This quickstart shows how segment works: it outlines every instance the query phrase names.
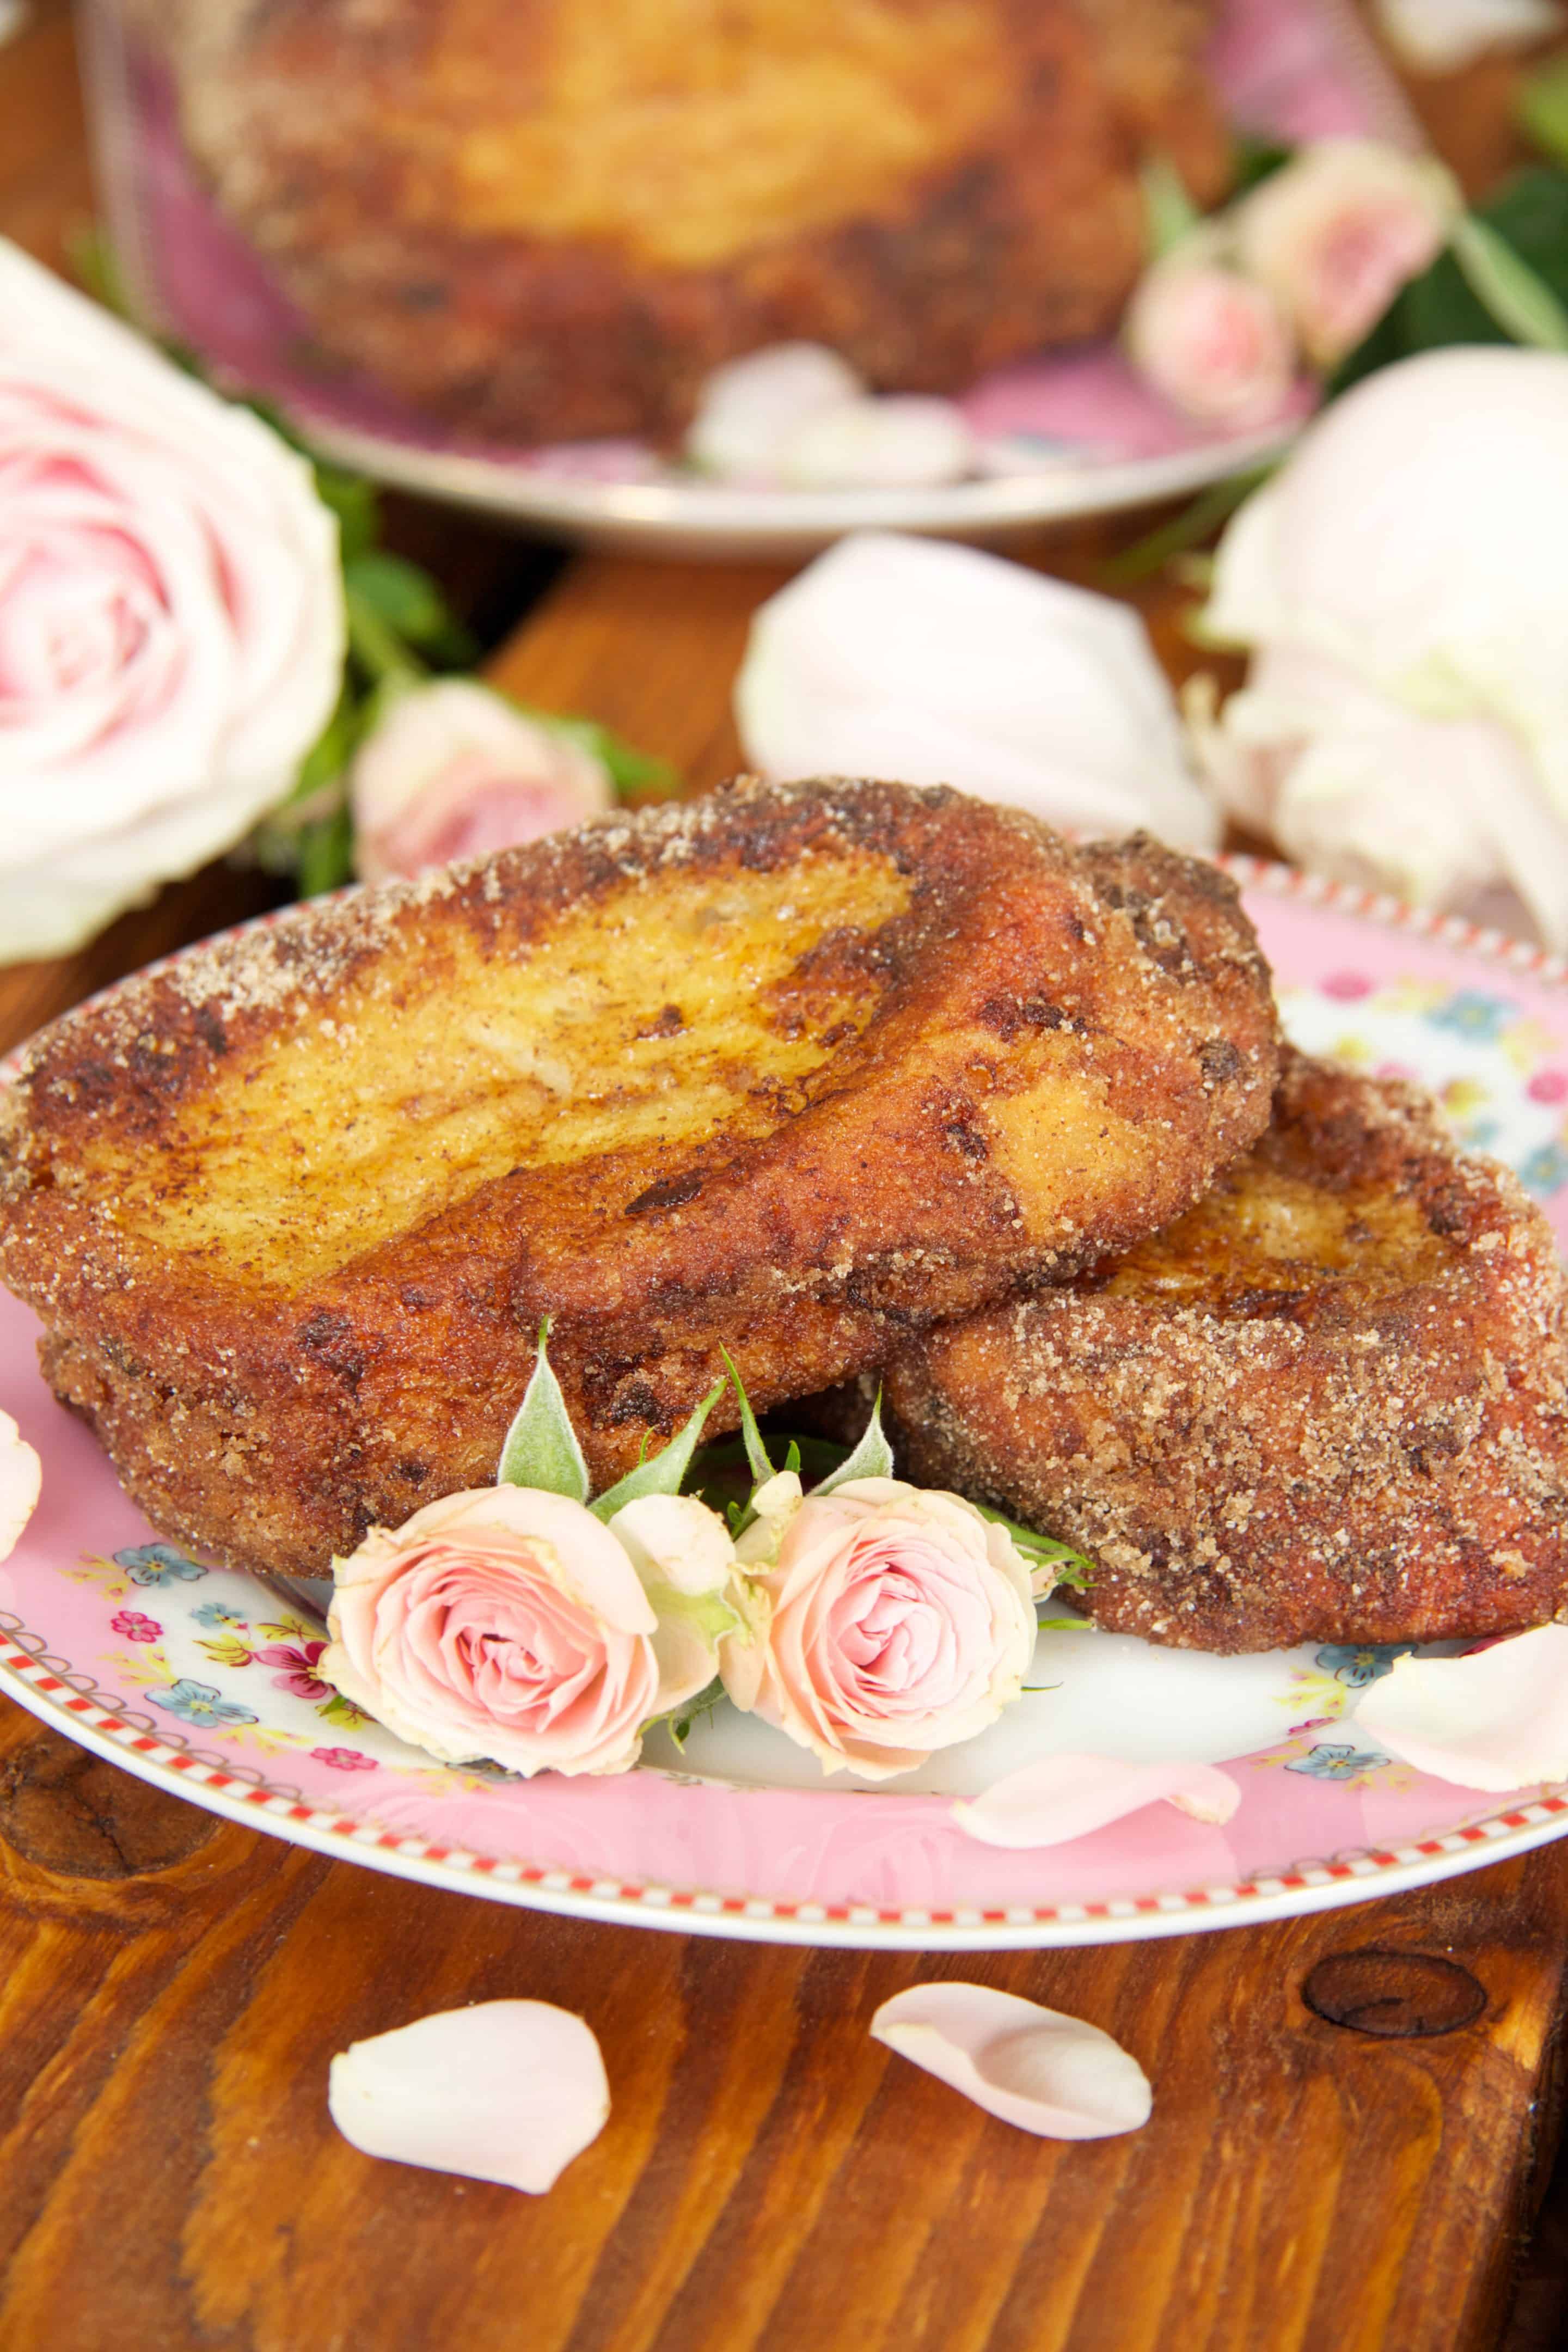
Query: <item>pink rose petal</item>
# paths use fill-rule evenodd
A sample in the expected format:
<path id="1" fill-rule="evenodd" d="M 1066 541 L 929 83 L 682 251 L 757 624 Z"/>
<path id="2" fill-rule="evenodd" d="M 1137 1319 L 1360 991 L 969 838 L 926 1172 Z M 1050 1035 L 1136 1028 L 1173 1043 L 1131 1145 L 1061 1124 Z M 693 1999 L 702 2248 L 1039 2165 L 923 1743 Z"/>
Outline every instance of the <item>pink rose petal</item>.
<path id="1" fill-rule="evenodd" d="M 1358 1737 L 1427 1773 L 1463 1787 L 1498 1792 L 1568 1778 L 1568 1627 L 1553 1622 L 1457 1658 L 1405 1656 L 1368 1689 L 1353 1714 Z"/>
<path id="2" fill-rule="evenodd" d="M 967 1834 L 992 1846 L 1035 1849 L 1068 1842 L 1158 1801 L 1167 1801 L 1203 1822 L 1218 1823 L 1229 1819 L 1239 1804 L 1240 1791 L 1232 1777 L 1211 1765 L 1189 1760 L 1144 1764 L 1077 1752 L 1047 1757 L 1001 1779 L 972 1801 L 954 1804 L 952 1814 Z"/>
<path id="3" fill-rule="evenodd" d="M 1110 2037 L 1092 2025 L 990 1987 L 962 1981 L 934 1981 L 913 1986 L 880 2006 L 870 2023 L 873 2036 L 1004 2121 L 1041 2137 L 1079 2140 L 1110 2136 L 1142 2127 L 1152 2111 L 1152 2089 L 1141 2065 Z"/>
<path id="4" fill-rule="evenodd" d="M 41 1487 L 41 1465 L 38 1454 L 22 1437 L 16 1421 L 0 1412 L 0 1560 L 9 1556 L 37 1506 Z"/>
<path id="5" fill-rule="evenodd" d="M 598 2136 L 610 2112 L 608 2084 L 597 2040 L 584 2019 L 549 2003 L 503 2000 L 428 2016 L 406 2026 L 353 2044 L 331 2060 L 328 2102 L 333 2122 L 343 2137 L 366 2155 L 495 2182 L 537 2195 L 549 2189 L 568 2164 Z"/>

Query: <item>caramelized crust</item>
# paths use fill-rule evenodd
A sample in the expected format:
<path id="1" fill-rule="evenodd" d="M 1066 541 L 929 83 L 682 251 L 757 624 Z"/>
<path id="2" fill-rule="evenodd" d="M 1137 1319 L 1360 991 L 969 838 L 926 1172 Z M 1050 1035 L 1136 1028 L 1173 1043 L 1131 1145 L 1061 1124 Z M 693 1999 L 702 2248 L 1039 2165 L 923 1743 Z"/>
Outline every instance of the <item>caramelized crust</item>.
<path id="1" fill-rule="evenodd" d="M 128 1487 L 162 1529 L 240 1563 L 305 1573 L 441 1493 L 493 1479 L 500 1439 L 527 1381 L 541 1318 L 598 1484 L 624 1471 L 708 1391 L 729 1346 L 759 1407 L 826 1384 L 885 1355 L 890 1339 L 1089 1262 L 1168 1221 L 1264 1124 L 1276 1064 L 1268 972 L 1226 879 L 1142 841 L 1079 853 L 1024 817 L 944 791 L 842 782 L 733 787 L 708 800 L 610 820 L 426 880 L 300 910 L 126 983 L 39 1037 L 0 1115 L 0 1273 L 46 1319 L 45 1367 L 58 1393 L 94 1421 Z"/>
<path id="2" fill-rule="evenodd" d="M 1568 1601 L 1568 1399 L 1565 1395 L 1562 1275 L 1547 1223 L 1503 1169 L 1455 1153 L 1425 1096 L 1288 1055 L 1269 1133 L 1168 1230 L 1052 1292 L 931 1334 L 898 1358 L 887 1380 L 902 1469 L 993 1503 L 1088 1551 L 1099 1567 L 1083 1605 L 1104 1628 L 1212 1652 L 1256 1651 L 1308 1641 L 1393 1642 L 1508 1633 L 1549 1620 Z"/>
<path id="3" fill-rule="evenodd" d="M 878 386 L 956 391 L 1001 361 L 1110 328 L 1137 278 L 1145 237 L 1137 168 L 1149 152 L 1173 158 L 1204 205 L 1224 193 L 1229 144 L 1197 62 L 1210 0 L 166 0 L 185 134 L 220 203 L 304 313 L 323 356 L 468 429 L 537 442 L 636 431 L 673 436 L 689 420 L 702 377 L 726 357 L 799 337 L 836 345 Z"/>

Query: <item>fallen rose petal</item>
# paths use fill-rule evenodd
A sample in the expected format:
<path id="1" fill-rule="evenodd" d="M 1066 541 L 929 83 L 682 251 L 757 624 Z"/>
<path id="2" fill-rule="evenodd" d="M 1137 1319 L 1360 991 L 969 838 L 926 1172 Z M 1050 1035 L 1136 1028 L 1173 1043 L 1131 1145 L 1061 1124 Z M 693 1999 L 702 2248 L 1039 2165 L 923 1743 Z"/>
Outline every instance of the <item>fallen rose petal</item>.
<path id="1" fill-rule="evenodd" d="M 796 342 L 767 347 L 720 366 L 706 381 L 686 444 L 687 455 L 698 467 L 728 480 L 759 482 L 774 477 L 779 448 L 791 435 L 818 414 L 857 398 L 862 388 L 858 376 L 838 354 L 820 345 Z"/>
<path id="2" fill-rule="evenodd" d="M 331 2119 L 344 2137 L 366 2155 L 491 2181 L 539 2195 L 550 2189 L 568 2164 L 598 2136 L 610 2112 L 609 2090 L 597 2040 L 583 2018 L 546 2002 L 504 2000 L 432 2015 L 352 2046 L 331 2060 L 328 2100 Z"/>
<path id="3" fill-rule="evenodd" d="M 809 418 L 783 441 L 776 458 L 779 478 L 789 487 L 812 489 L 919 488 L 957 481 L 973 469 L 976 444 L 961 410 L 952 402 L 933 396 L 907 394 L 848 399 Z"/>
<path id="4" fill-rule="evenodd" d="M 1079 1752 L 1047 1757 L 1001 1779 L 972 1801 L 956 1803 L 952 1813 L 965 1833 L 994 1847 L 1038 1848 L 1070 1842 L 1153 1802 L 1166 1801 L 1202 1822 L 1219 1823 L 1230 1819 L 1240 1801 L 1240 1789 L 1230 1776 L 1212 1765 L 1193 1761 L 1140 1763 Z"/>
<path id="5" fill-rule="evenodd" d="M 1115 2135 L 1142 2127 L 1152 2111 L 1152 2086 L 1138 2062 L 1099 2028 L 988 1986 L 961 1981 L 936 1981 L 913 1986 L 881 2005 L 871 2021 L 871 2035 L 1003 2120 L 1041 2137 L 1081 2140 Z"/>
<path id="6" fill-rule="evenodd" d="M 37 1507 L 41 1486 L 41 1462 L 35 1449 L 22 1437 L 16 1421 L 0 1412 L 0 1560 L 9 1556 Z"/>
<path id="7" fill-rule="evenodd" d="M 1404 1656 L 1369 1688 L 1353 1714 L 1357 1735 L 1418 1769 L 1463 1787 L 1498 1792 L 1568 1778 L 1568 1627 L 1553 1622 L 1457 1658 Z"/>

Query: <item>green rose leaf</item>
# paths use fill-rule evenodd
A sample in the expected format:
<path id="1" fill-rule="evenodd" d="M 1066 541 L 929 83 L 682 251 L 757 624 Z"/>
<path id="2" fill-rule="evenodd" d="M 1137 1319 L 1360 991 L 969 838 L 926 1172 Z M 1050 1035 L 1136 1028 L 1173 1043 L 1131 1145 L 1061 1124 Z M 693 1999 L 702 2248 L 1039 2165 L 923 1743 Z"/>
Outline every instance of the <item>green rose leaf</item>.
<path id="1" fill-rule="evenodd" d="M 475 647 L 431 574 L 401 556 L 373 547 L 344 562 L 345 584 L 350 593 L 360 597 L 401 640 L 442 662 L 466 667 L 473 661 Z"/>
<path id="2" fill-rule="evenodd" d="M 842 1464 L 813 1490 L 818 1496 L 831 1493 L 849 1481 L 873 1477 L 891 1477 L 894 1470 L 894 1455 L 880 1423 L 880 1392 L 879 1389 L 868 1424 L 860 1441 Z"/>
<path id="3" fill-rule="evenodd" d="M 549 1318 L 540 1328 L 535 1367 L 522 1402 L 504 1441 L 496 1481 L 562 1495 L 578 1503 L 586 1503 L 590 1490 L 589 1474 L 557 1379 L 547 1359 Z"/>
<path id="4" fill-rule="evenodd" d="M 606 1522 L 623 1507 L 647 1495 L 678 1495 L 681 1489 L 707 1419 L 724 1392 L 725 1382 L 720 1381 L 698 1406 L 681 1430 L 658 1454 L 642 1462 L 590 1506 L 595 1516 Z"/>
<path id="5" fill-rule="evenodd" d="M 1495 321 L 1512 341 L 1526 347 L 1554 352 L 1568 352 L 1568 311 L 1542 278 L 1495 229 L 1478 216 L 1465 215 L 1456 225 L 1451 236 L 1452 251 L 1466 282 Z"/>
<path id="6" fill-rule="evenodd" d="M 774 1475 L 773 1464 L 763 1444 L 755 1417 L 737 1368 L 726 1349 L 721 1348 L 720 1351 L 739 1403 L 742 1438 L 747 1460 L 754 1485 L 762 1486 Z"/>

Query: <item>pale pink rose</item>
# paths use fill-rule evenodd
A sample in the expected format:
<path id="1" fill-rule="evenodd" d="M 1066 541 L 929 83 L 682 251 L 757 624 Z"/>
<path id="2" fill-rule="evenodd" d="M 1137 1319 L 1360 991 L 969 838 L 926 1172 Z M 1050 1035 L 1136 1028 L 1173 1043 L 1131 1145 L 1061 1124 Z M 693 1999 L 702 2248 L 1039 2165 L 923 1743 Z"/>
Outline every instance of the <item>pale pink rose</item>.
<path id="1" fill-rule="evenodd" d="M 328 1622 L 332 1643 L 312 1670 L 397 1735 L 451 1762 L 485 1758 L 526 1775 L 548 1768 L 568 1774 L 618 1772 L 636 1763 L 644 1726 L 700 1690 L 714 1673 L 714 1638 L 700 1634 L 704 1614 L 728 1580 L 732 1556 L 721 1522 L 691 1498 L 649 1497 L 620 1513 L 629 1542 L 576 1502 L 543 1491 L 503 1485 L 455 1494 L 425 1507 L 398 1530 L 373 1529 L 352 1558 L 333 1561 L 336 1588 Z M 677 1516 L 649 1506 L 675 1502 Z"/>
<path id="2" fill-rule="evenodd" d="M 1327 140 L 1303 150 L 1234 207 L 1231 222 L 1239 266 L 1270 292 L 1289 318 L 1310 359 L 1320 367 L 1331 367 L 1363 339 L 1403 286 L 1426 268 L 1443 247 L 1462 205 L 1458 185 L 1442 164 L 1369 140 Z"/>
<path id="3" fill-rule="evenodd" d="M 470 680 L 450 678 L 411 689 L 397 698 L 353 757 L 349 781 L 358 873 L 372 883 L 477 856 L 579 824 L 613 805 L 613 787 L 602 762 L 567 738 L 528 719 L 503 697 Z"/>
<path id="4" fill-rule="evenodd" d="M 730 1696 L 816 1753 L 827 1774 L 845 1769 L 879 1779 L 915 1768 L 931 1752 L 973 1737 L 1019 1696 L 1037 1633 L 1029 1571 L 1005 1531 L 955 1495 L 922 1490 L 891 1478 L 855 1479 L 830 1494 L 802 1497 L 798 1479 L 787 1472 L 768 1482 L 754 1497 L 760 1517 L 738 1545 L 749 1633 L 721 1643 L 721 1670 Z"/>
<path id="5" fill-rule="evenodd" d="M 253 414 L 227 404 L 15 247 L 0 240 L 0 961 L 70 950 L 122 909 L 229 847 L 290 789 L 301 760 L 326 723 L 340 689 L 344 635 L 336 521 L 317 496 L 309 467 Z"/>
<path id="6" fill-rule="evenodd" d="M 1204 227 L 1150 267 L 1135 292 L 1123 322 L 1126 351 L 1134 366 L 1160 395 L 1184 415 L 1210 426 L 1244 430 L 1261 427 L 1280 417 L 1290 404 L 1297 354 L 1290 327 L 1272 294 L 1233 267 L 1221 232 Z"/>

